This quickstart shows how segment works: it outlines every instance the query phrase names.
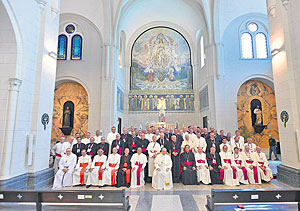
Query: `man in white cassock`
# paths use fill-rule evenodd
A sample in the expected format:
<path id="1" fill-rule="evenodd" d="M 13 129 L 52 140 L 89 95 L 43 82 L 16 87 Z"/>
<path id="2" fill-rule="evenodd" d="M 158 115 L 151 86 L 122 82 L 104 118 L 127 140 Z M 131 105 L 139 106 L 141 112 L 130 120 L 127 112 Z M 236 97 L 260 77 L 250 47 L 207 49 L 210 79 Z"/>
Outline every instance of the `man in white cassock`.
<path id="1" fill-rule="evenodd" d="M 56 174 L 59 168 L 59 163 L 61 158 L 64 153 L 63 151 L 64 149 L 64 143 L 65 137 L 63 136 L 61 136 L 60 141 L 54 145 L 54 146 L 51 151 L 53 156 L 55 156 L 54 165 L 54 173 Z"/>
<path id="2" fill-rule="evenodd" d="M 79 158 L 75 169 L 73 175 L 73 186 L 79 185 L 84 186 L 82 185 L 86 184 L 87 179 L 89 170 L 91 166 L 92 162 L 91 157 L 87 155 L 86 150 L 87 149 L 82 149 L 81 152 L 82 156 L 80 157 Z"/>
<path id="3" fill-rule="evenodd" d="M 261 149 L 258 145 L 256 148 L 256 152 L 254 154 L 255 158 L 257 162 L 258 169 L 260 176 L 263 181 L 269 182 L 273 179 L 273 175 L 272 171 L 269 167 L 269 164 L 265 154 L 262 151 L 261 153 Z"/>
<path id="4" fill-rule="evenodd" d="M 245 167 L 245 163 L 240 152 L 238 147 L 235 147 L 233 151 L 233 158 L 237 171 L 237 176 L 240 183 L 245 184 L 249 184 L 248 178 L 248 174 L 246 169 Z"/>
<path id="5" fill-rule="evenodd" d="M 162 148 L 162 152 L 156 157 L 154 162 L 155 164 L 155 169 L 153 173 L 152 187 L 156 189 L 170 189 L 173 187 L 172 174 L 171 167 L 172 169 L 172 162 L 171 157 L 167 154 L 167 150 L 166 148 Z"/>
<path id="6" fill-rule="evenodd" d="M 232 139 L 234 140 L 230 142 L 232 143 L 229 145 L 231 145 L 231 149 L 235 149 L 233 148 L 238 147 L 241 153 L 242 152 L 244 151 L 244 143 L 242 143 L 239 141 L 239 137 L 237 136 L 236 136 Z"/>
<path id="7" fill-rule="evenodd" d="M 89 132 L 87 132 L 86 136 L 83 140 L 82 138 L 81 144 L 82 143 L 86 145 L 90 143 L 91 133 Z"/>
<path id="8" fill-rule="evenodd" d="M 150 127 L 147 128 L 147 133 L 145 135 L 145 139 L 150 140 L 148 141 L 154 140 L 151 138 L 155 135 L 154 134 L 153 135 Z M 157 140 L 156 138 L 155 141 Z"/>
<path id="9" fill-rule="evenodd" d="M 230 143 L 228 143 L 226 138 L 224 138 L 223 137 L 222 142 L 220 145 L 220 152 L 224 151 L 223 150 L 224 145 L 228 146 L 227 147 L 227 151 L 231 153 L 233 152 L 233 148 L 232 150 Z"/>
<path id="10" fill-rule="evenodd" d="M 73 136 L 69 136 L 67 140 L 67 142 L 66 140 L 63 144 L 63 148 L 62 150 L 63 154 L 66 154 L 66 150 L 69 148 L 72 150 L 74 144 L 76 144 L 77 142 L 76 140 L 76 143 L 75 142 L 75 140 Z"/>
<path id="11" fill-rule="evenodd" d="M 228 151 L 228 149 L 227 145 L 224 145 L 223 147 L 223 151 L 220 152 L 221 161 L 222 163 L 222 169 L 220 170 L 221 174 L 221 177 L 223 177 L 225 185 L 231 186 L 235 186 L 239 185 L 239 179 L 237 176 L 237 171 L 235 163 L 233 157 L 232 153 Z"/>
<path id="12" fill-rule="evenodd" d="M 112 143 L 116 138 L 117 133 L 116 132 L 116 127 L 114 126 L 112 126 L 111 131 L 112 132 L 108 133 L 107 138 L 107 142 L 109 145 L 109 153 L 111 153 L 111 147 Z"/>
<path id="13" fill-rule="evenodd" d="M 95 140 L 96 145 L 97 144 L 101 143 L 101 140 L 102 136 L 100 134 L 100 130 L 96 130 L 96 134 L 95 132 L 96 135 L 94 136 Z"/>
<path id="14" fill-rule="evenodd" d="M 241 131 L 237 130 L 236 129 L 235 134 L 231 139 L 231 143 L 235 142 L 235 138 L 236 136 L 238 140 L 241 145 L 244 146 L 245 142 L 244 137 L 242 136 L 240 136 L 240 132 Z"/>
<path id="15" fill-rule="evenodd" d="M 205 139 L 202 137 L 201 136 L 200 132 L 197 132 L 196 137 L 194 140 L 194 152 L 197 153 L 198 151 L 199 146 L 201 149 L 202 147 L 202 151 L 206 151 L 207 144 Z"/>
<path id="16" fill-rule="evenodd" d="M 94 157 L 93 162 L 90 169 L 89 168 L 89 173 L 87 181 L 87 187 L 88 189 L 91 185 L 96 186 L 103 186 L 105 185 L 104 181 L 106 164 L 107 156 L 103 154 L 103 149 L 101 148 L 97 150 L 97 155 Z"/>
<path id="17" fill-rule="evenodd" d="M 144 186 L 145 183 L 144 178 L 144 169 L 147 163 L 147 157 L 146 155 L 142 153 L 142 148 L 138 146 L 137 153 L 133 154 L 131 160 L 132 173 L 131 174 L 131 187 L 134 188 L 140 187 Z"/>
<path id="18" fill-rule="evenodd" d="M 72 176 L 74 169 L 76 165 L 77 157 L 72 153 L 70 148 L 69 148 L 67 149 L 66 150 L 66 154 L 64 154 L 60 160 L 59 165 L 59 169 L 55 176 L 54 182 L 53 185 L 53 189 L 64 187 L 72 186 Z"/>
<path id="19" fill-rule="evenodd" d="M 256 152 L 256 146 L 253 142 L 252 138 L 250 136 L 247 140 L 247 143 L 244 144 L 244 148 L 245 146 L 249 146 L 250 152 L 252 153 Z"/>
<path id="20" fill-rule="evenodd" d="M 257 163 L 256 156 L 254 156 L 254 153 L 251 153 L 250 150 L 249 146 L 246 146 L 244 152 L 242 152 L 242 157 L 244 161 L 248 176 L 249 182 L 251 184 L 261 184 L 261 179 L 258 168 Z"/>
<path id="21" fill-rule="evenodd" d="M 191 152 L 193 152 L 194 147 L 194 143 L 190 138 L 189 134 L 187 134 L 186 136 L 185 134 L 184 140 L 181 145 L 181 149 L 183 150 L 181 150 L 183 153 L 186 146 L 187 145 L 189 145 L 190 151 Z"/>
<path id="22" fill-rule="evenodd" d="M 198 147 L 197 152 L 198 153 L 195 153 L 196 166 L 197 170 L 197 179 L 198 183 L 202 182 L 204 184 L 210 184 L 211 182 L 210 176 L 210 172 L 208 166 L 206 157 L 206 153 L 202 152 L 204 151 L 202 147 Z"/>
<path id="23" fill-rule="evenodd" d="M 106 164 L 105 182 L 104 180 L 105 184 L 107 184 L 111 186 L 115 186 L 117 182 L 117 172 L 119 168 L 120 160 L 121 155 L 118 154 L 118 151 L 116 147 L 114 147 L 112 151 L 112 154 L 109 155 Z"/>
<path id="24" fill-rule="evenodd" d="M 161 149 L 160 144 L 156 142 L 156 137 L 154 136 L 153 135 L 151 140 L 148 141 L 151 141 L 147 147 L 148 155 L 149 155 L 148 164 L 148 175 L 149 177 L 153 177 L 154 165 L 154 161 L 157 155 L 160 153 Z"/>

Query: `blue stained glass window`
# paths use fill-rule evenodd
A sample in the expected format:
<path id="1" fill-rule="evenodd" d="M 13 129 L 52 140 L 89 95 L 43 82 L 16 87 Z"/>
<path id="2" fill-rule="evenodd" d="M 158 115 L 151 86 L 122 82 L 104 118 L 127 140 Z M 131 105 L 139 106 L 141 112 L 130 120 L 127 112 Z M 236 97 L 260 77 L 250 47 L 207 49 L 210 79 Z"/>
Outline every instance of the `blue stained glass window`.
<path id="1" fill-rule="evenodd" d="M 71 56 L 71 60 L 81 60 L 82 56 L 82 37 L 79 35 L 77 34 L 73 36 L 72 39 Z"/>
<path id="2" fill-rule="evenodd" d="M 68 39 L 66 35 L 61 34 L 60 36 L 59 34 L 58 41 L 58 48 L 57 59 L 60 60 L 66 60 L 67 54 L 67 41 Z"/>

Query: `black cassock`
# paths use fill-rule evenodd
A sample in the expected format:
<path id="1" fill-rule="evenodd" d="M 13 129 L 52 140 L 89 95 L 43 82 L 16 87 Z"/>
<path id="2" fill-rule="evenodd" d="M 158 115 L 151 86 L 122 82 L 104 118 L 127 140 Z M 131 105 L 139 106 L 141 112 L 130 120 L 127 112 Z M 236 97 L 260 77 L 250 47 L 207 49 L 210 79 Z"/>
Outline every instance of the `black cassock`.
<path id="1" fill-rule="evenodd" d="M 218 166 L 221 166 L 221 159 L 218 153 L 213 154 L 209 153 L 207 155 L 207 160 L 208 166 L 212 166 L 213 168 L 214 169 L 210 171 L 210 175 L 212 184 L 223 184 L 223 180 L 220 179 L 220 168 L 219 170 Z"/>
<path id="2" fill-rule="evenodd" d="M 86 146 L 87 154 L 90 155 L 92 159 L 93 159 L 96 154 L 97 154 L 98 146 L 96 143 L 88 143 Z"/>
<path id="3" fill-rule="evenodd" d="M 98 144 L 98 149 L 102 148 L 101 149 L 103 150 L 103 154 L 107 156 L 108 156 L 109 148 L 109 144 L 105 142 L 103 144 L 101 143 Z"/>
<path id="4" fill-rule="evenodd" d="M 112 149 L 116 147 L 118 152 L 118 154 L 122 155 L 124 151 L 125 147 L 125 143 L 124 141 L 120 139 L 121 140 L 113 140 L 111 148 L 111 154 L 112 152 L 114 150 Z"/>
<path id="5" fill-rule="evenodd" d="M 216 148 L 216 152 L 219 153 L 220 151 L 220 146 L 219 148 L 220 143 L 218 142 L 216 138 L 212 140 L 211 141 L 210 136 L 206 141 L 207 145 L 206 152 L 206 154 L 209 154 L 210 153 L 210 149 L 211 147 L 215 147 Z"/>
<path id="6" fill-rule="evenodd" d="M 136 154 L 137 150 L 139 139 L 137 137 L 133 136 L 131 136 L 131 135 L 127 137 L 126 144 L 129 149 L 131 157 L 135 152 Z"/>
<path id="7" fill-rule="evenodd" d="M 193 152 L 183 152 L 181 155 L 180 159 L 181 165 L 181 173 L 182 181 L 184 185 L 196 185 L 197 183 L 197 175 L 196 170 L 193 170 L 192 167 L 195 167 L 196 169 L 196 165 L 195 158 Z M 185 170 L 183 170 L 184 167 L 188 168 Z"/>
<path id="8" fill-rule="evenodd" d="M 128 187 L 130 186 L 130 182 L 131 178 L 130 179 L 131 173 L 131 157 L 129 154 L 128 156 L 122 155 L 120 161 L 119 169 L 117 175 L 117 185 L 118 187 L 122 186 L 126 186 Z M 123 168 L 126 168 L 126 170 L 124 173 Z"/>
<path id="9" fill-rule="evenodd" d="M 78 157 L 77 158 L 81 156 L 81 151 L 82 149 L 86 149 L 86 145 L 82 143 L 78 144 L 78 143 L 74 145 L 73 144 L 72 153 L 74 154 Z"/>
<path id="10" fill-rule="evenodd" d="M 172 168 L 172 172 L 173 182 L 176 183 L 180 182 L 180 154 L 181 146 L 180 142 L 175 142 L 171 141 L 170 143 L 171 153 L 172 164 L 173 164 Z M 178 153 L 176 157 L 173 153 L 175 153 L 173 152 Z"/>
<path id="11" fill-rule="evenodd" d="M 137 146 L 142 148 L 142 153 L 146 155 L 147 157 L 147 161 L 148 159 L 148 153 L 147 148 L 149 144 L 149 140 L 147 139 L 141 140 L 143 139 L 139 139 L 138 144 L 137 142 Z M 148 162 L 147 162 L 145 167 L 144 170 L 144 177 L 145 183 L 150 182 L 150 179 L 148 177 Z"/>

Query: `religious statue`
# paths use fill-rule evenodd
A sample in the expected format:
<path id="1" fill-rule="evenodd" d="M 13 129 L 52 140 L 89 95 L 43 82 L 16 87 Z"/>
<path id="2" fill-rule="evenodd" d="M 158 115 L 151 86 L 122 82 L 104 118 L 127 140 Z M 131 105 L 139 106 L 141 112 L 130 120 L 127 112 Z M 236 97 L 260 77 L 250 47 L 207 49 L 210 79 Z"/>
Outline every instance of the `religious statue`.
<path id="1" fill-rule="evenodd" d="M 63 117 L 63 127 L 71 127 L 71 111 L 69 107 L 67 106 L 64 112 Z"/>
<path id="2" fill-rule="evenodd" d="M 165 111 L 163 107 L 161 107 L 159 113 L 159 122 L 165 122 Z"/>
<path id="3" fill-rule="evenodd" d="M 258 105 L 254 110 L 255 111 L 253 111 L 256 116 L 256 120 L 255 125 L 261 125 L 262 123 L 262 112 L 260 108 L 259 107 Z"/>

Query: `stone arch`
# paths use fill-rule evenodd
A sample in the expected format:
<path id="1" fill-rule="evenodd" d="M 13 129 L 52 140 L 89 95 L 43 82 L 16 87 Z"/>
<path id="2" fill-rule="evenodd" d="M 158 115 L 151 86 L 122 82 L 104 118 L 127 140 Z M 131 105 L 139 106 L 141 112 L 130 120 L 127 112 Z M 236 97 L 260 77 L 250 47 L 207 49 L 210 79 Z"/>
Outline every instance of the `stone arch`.
<path id="1" fill-rule="evenodd" d="M 268 147 L 268 135 L 271 134 L 277 141 L 279 138 L 275 97 L 275 93 L 272 87 L 263 81 L 256 78 L 252 78 L 244 82 L 240 87 L 237 94 L 237 115 L 238 127 L 242 135 L 246 138 L 251 137 L 258 146 L 264 147 Z M 256 123 L 258 124 L 253 123 L 253 113 L 252 109 L 251 104 L 255 100 L 260 101 L 260 105 L 262 113 L 262 124 Z"/>
<path id="2" fill-rule="evenodd" d="M 89 110 L 88 97 L 89 99 L 88 93 L 84 87 L 80 84 L 74 81 L 70 80 L 68 81 L 64 81 L 57 84 L 55 88 L 54 99 L 53 113 L 52 128 L 52 132 L 51 137 L 52 143 L 56 141 L 60 136 L 64 135 L 61 130 L 63 121 L 63 112 L 65 103 L 69 101 L 74 104 L 74 112 L 73 117 L 74 115 L 73 129 L 71 135 L 76 133 L 80 133 L 82 135 L 88 133 L 88 122 Z"/>

